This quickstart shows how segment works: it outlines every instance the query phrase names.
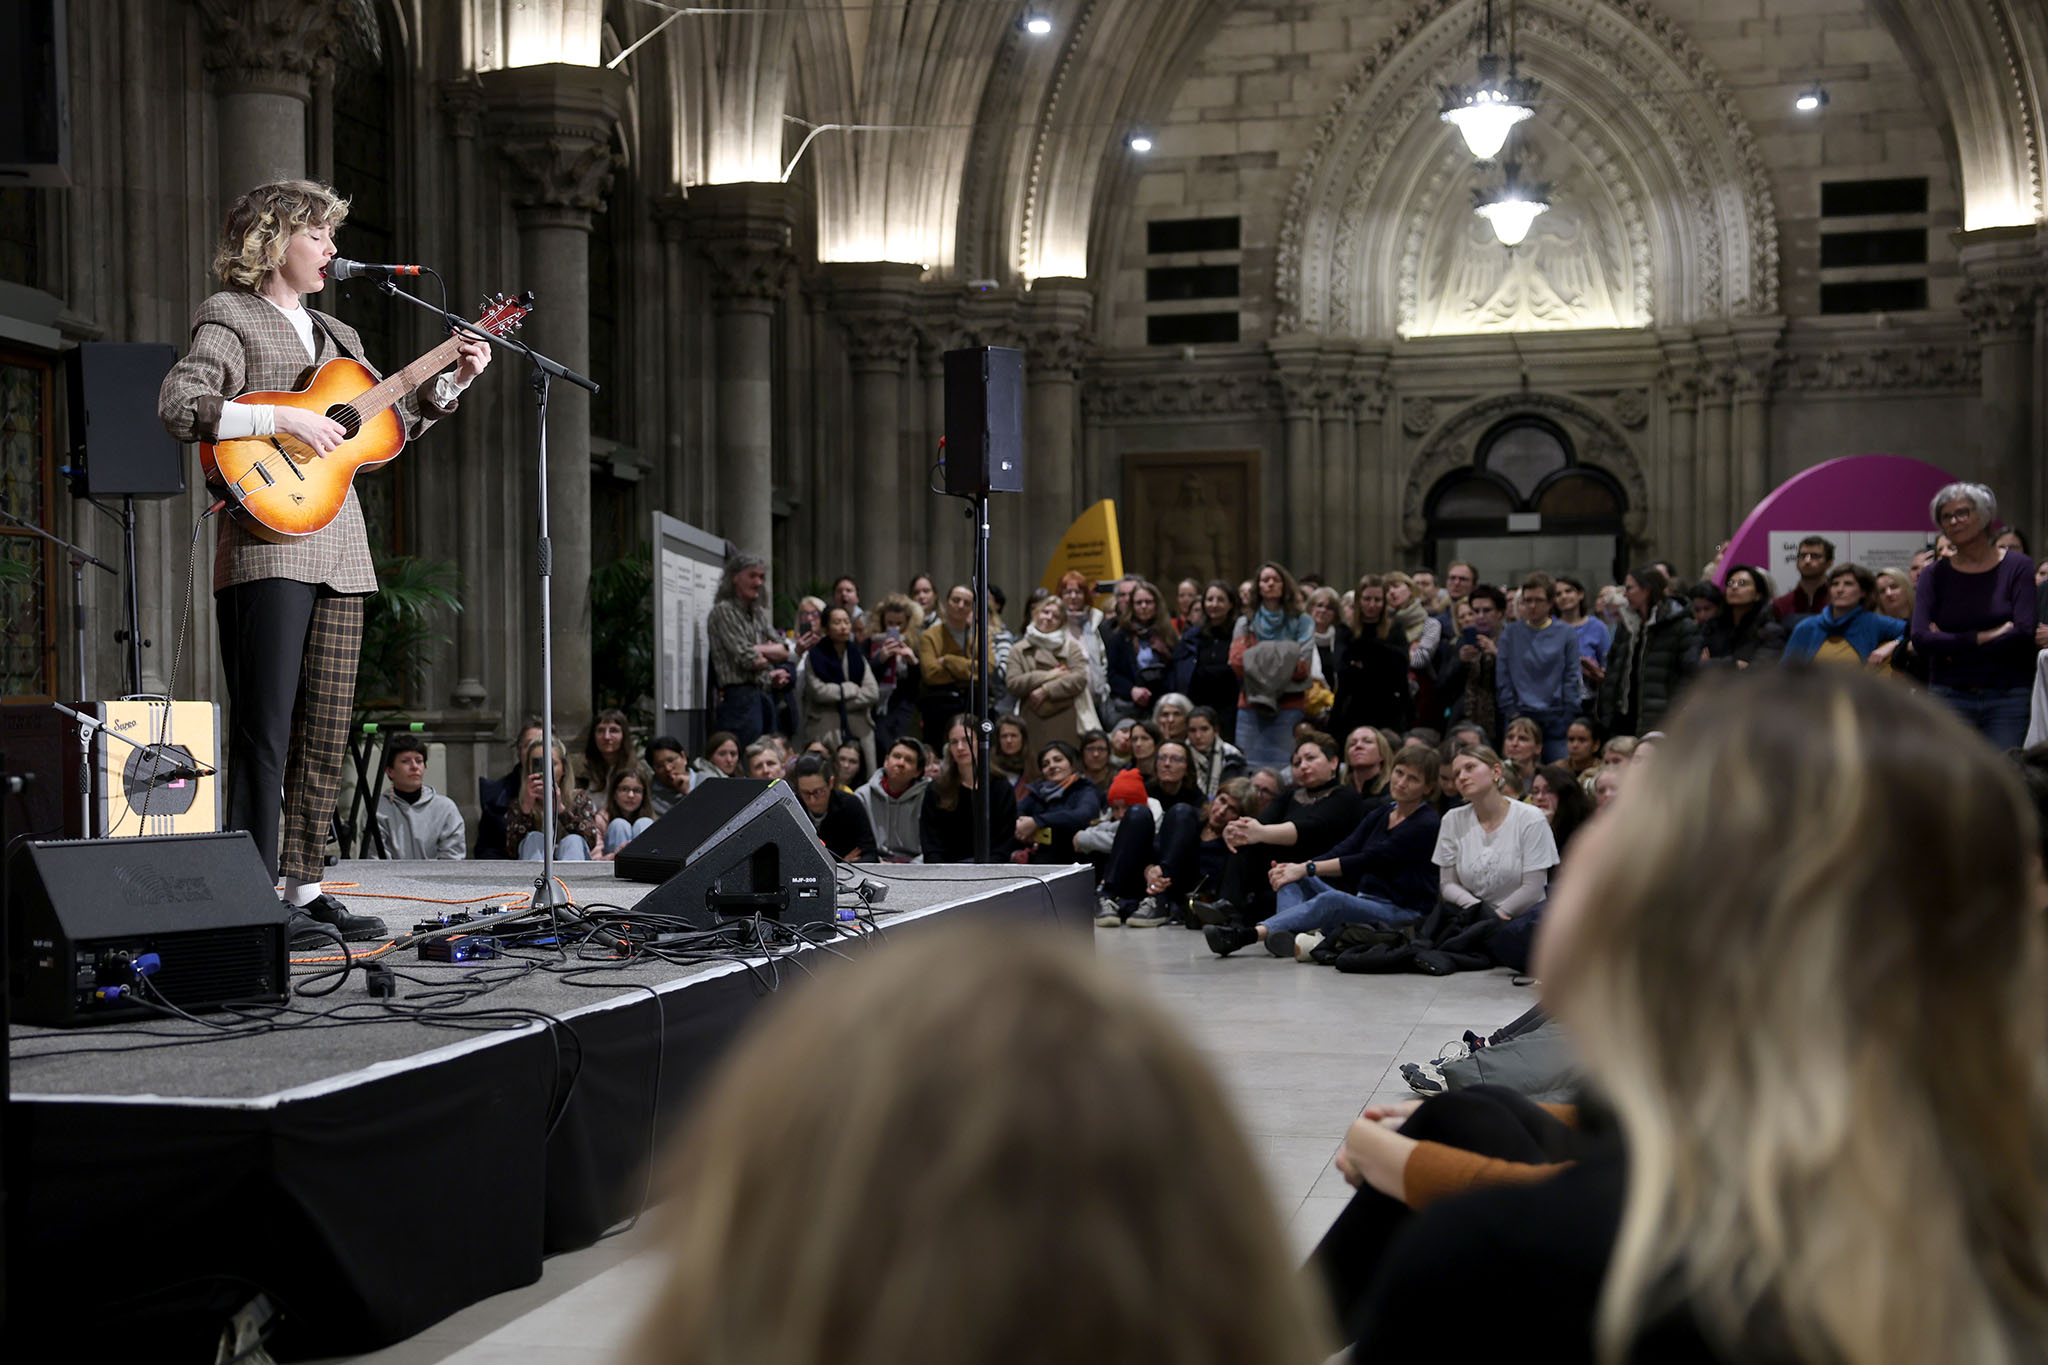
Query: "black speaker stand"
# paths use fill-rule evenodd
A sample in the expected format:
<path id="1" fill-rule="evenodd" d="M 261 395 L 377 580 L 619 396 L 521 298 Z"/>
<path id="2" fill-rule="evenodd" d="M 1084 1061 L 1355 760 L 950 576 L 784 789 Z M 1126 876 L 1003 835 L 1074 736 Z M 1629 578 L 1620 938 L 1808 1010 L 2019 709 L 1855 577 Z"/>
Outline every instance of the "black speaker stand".
<path id="1" fill-rule="evenodd" d="M 974 863 L 987 865 L 991 858 L 991 835 L 988 812 L 994 720 L 991 714 L 989 588 L 990 495 L 985 487 L 975 493 L 969 505 L 974 524 L 974 556 L 973 577 L 976 606 L 976 650 L 973 707 L 977 730 L 976 771 L 973 805 L 975 839 Z"/>

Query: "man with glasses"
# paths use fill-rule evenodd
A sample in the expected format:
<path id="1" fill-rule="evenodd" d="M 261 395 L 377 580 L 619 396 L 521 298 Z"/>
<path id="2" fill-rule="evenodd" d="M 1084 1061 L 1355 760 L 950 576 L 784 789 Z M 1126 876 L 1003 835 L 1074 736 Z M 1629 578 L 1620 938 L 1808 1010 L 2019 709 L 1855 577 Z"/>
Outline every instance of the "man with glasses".
<path id="1" fill-rule="evenodd" d="M 1796 554 L 1797 583 L 1792 590 L 1775 600 L 1773 609 L 1779 621 L 1789 629 L 1805 617 L 1817 614 L 1827 606 L 1827 582 L 1836 554 L 1835 546 L 1822 536 L 1807 536 L 1799 542 Z"/>

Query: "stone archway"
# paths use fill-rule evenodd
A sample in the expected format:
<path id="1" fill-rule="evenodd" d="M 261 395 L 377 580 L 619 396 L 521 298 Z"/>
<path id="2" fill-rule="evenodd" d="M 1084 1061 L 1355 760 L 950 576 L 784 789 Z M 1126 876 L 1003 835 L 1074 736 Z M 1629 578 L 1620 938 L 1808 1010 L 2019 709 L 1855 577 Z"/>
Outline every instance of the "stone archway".
<path id="1" fill-rule="evenodd" d="M 1627 437 L 1613 421 L 1590 404 L 1568 395 L 1536 391 L 1511 393 L 1483 399 L 1459 409 L 1427 435 L 1408 468 L 1401 492 L 1402 537 L 1410 545 L 1423 543 L 1429 532 L 1426 502 L 1430 492 L 1448 473 L 1471 466 L 1478 438 L 1504 419 L 1524 415 L 1540 415 L 1559 425 L 1569 437 L 1579 465 L 1595 468 L 1618 482 L 1628 502 L 1623 514 L 1623 527 L 1631 541 L 1641 542 L 1646 534 L 1649 491 L 1642 464 Z"/>

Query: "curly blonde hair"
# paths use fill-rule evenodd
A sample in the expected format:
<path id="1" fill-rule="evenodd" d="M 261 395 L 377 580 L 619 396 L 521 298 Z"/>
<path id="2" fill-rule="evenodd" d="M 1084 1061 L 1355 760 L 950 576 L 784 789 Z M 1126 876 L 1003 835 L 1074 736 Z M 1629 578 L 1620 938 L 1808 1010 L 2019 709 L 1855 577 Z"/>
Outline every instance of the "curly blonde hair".
<path id="1" fill-rule="evenodd" d="M 290 180 L 258 186 L 239 197 L 228 210 L 212 265 L 213 273 L 226 287 L 257 290 L 268 276 L 282 265 L 290 239 L 300 230 L 315 227 L 338 228 L 347 216 L 350 204 L 328 185 L 306 180 Z"/>

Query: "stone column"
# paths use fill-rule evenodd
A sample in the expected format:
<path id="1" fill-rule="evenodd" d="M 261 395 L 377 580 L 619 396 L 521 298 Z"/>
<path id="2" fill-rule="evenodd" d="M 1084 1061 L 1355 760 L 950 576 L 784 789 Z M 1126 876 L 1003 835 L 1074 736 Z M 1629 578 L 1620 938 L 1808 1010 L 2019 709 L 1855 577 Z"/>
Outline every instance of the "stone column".
<path id="1" fill-rule="evenodd" d="M 1700 390 L 1699 377 L 1691 363 L 1674 363 L 1662 376 L 1667 409 L 1666 443 L 1668 475 L 1660 511 L 1664 521 L 1666 543 L 1678 554 L 1689 554 L 1696 549 L 1704 555 L 1728 535 L 1704 538 L 1703 496 L 1695 481 L 1698 474 L 1695 442 Z"/>
<path id="2" fill-rule="evenodd" d="M 1721 365 L 1703 371 L 1697 450 L 1699 468 L 1700 502 L 1708 539 L 1715 541 L 1731 536 L 1738 527 L 1729 520 L 1731 496 L 1730 403 L 1734 382 L 1731 370 Z"/>
<path id="3" fill-rule="evenodd" d="M 772 557 L 774 473 L 774 315 L 795 267 L 790 242 L 794 215 L 788 190 L 781 184 L 706 185 L 691 192 L 692 234 L 711 265 L 716 347 L 716 406 L 714 446 L 719 532 L 745 552 Z"/>
<path id="4" fill-rule="evenodd" d="M 469 301 L 467 290 L 476 285 L 474 267 L 469 263 L 475 239 L 473 217 L 479 201 L 477 186 L 477 140 L 483 125 L 484 103 L 481 88 L 471 81 L 448 81 L 438 87 L 439 104 L 450 136 L 449 161 L 454 173 L 449 216 L 454 226 L 456 307 Z M 456 615 L 456 680 L 451 693 L 451 704 L 462 709 L 483 706 L 488 695 L 482 680 L 485 667 L 486 583 L 496 572 L 489 549 L 489 528 L 483 515 L 471 514 L 454 518 L 465 610 Z M 470 412 L 455 433 L 463 488 L 482 489 L 490 478 L 485 453 L 490 427 L 479 412 Z M 519 373 L 519 358 L 507 352 L 493 356 L 500 375 Z"/>
<path id="5" fill-rule="evenodd" d="M 613 176 L 612 129 L 624 104 L 628 78 L 618 72 L 561 63 L 490 71 L 481 77 L 492 130 L 511 171 L 510 184 L 520 239 L 522 284 L 536 293 L 536 309 L 523 335 L 534 348 L 580 374 L 588 369 L 590 349 L 588 308 L 590 235 Z M 582 725 L 593 711 L 588 586 L 590 570 L 590 395 L 579 386 L 556 381 L 550 389 L 548 497 L 552 547 L 553 677 L 556 725 Z M 517 477 L 529 479 L 535 452 L 527 434 Z"/>
<path id="6" fill-rule="evenodd" d="M 1278 522 L 1278 537 L 1270 536 L 1262 557 L 1278 558 L 1296 572 L 1302 572 L 1321 552 L 1320 528 L 1311 512 L 1315 505 L 1315 471 L 1318 460 L 1317 424 L 1318 382 L 1313 370 L 1293 369 L 1280 372 L 1285 415 L 1284 489 Z"/>
<path id="7" fill-rule="evenodd" d="M 1027 535 L 1022 550 L 1027 574 L 1040 571 L 1083 506 L 1078 468 L 1079 404 L 1078 372 L 1086 354 L 1085 332 L 1092 312 L 1093 296 L 1083 280 L 1049 277 L 1033 282 L 1027 303 L 1025 348 L 1029 394 L 1026 423 L 1027 451 L 1025 494 Z"/>
<path id="8" fill-rule="evenodd" d="M 1956 300 L 1981 348 L 1982 380 L 1978 434 L 1982 477 L 1999 498 L 2001 520 L 2035 530 L 2033 446 L 2035 405 L 2033 353 L 2035 313 L 2043 294 L 2044 260 L 2030 230 L 1991 229 L 1962 235 L 1959 258 L 1966 281 Z"/>
<path id="9" fill-rule="evenodd" d="M 854 426 L 851 467 L 837 483 L 859 505 L 853 523 L 861 589 L 875 602 L 886 592 L 902 591 L 913 570 L 901 531 L 912 502 L 901 477 L 901 386 L 903 374 L 916 349 L 916 334 L 910 319 L 911 292 L 923 273 L 918 265 L 887 262 L 840 263 L 830 267 L 837 312 L 846 334 L 853 389 Z"/>
<path id="10" fill-rule="evenodd" d="M 203 21 L 205 66 L 213 78 L 216 101 L 218 186 L 222 208 L 251 187 L 276 180 L 307 175 L 307 129 L 314 77 L 331 64 L 344 32 L 344 0 L 195 0 Z"/>
<path id="11" fill-rule="evenodd" d="M 1730 523 L 1714 542 L 1731 537 L 1739 525 L 1770 490 L 1768 421 L 1772 370 L 1769 360 L 1739 363 L 1732 372 L 1733 408 L 1730 437 L 1734 486 Z"/>
<path id="12" fill-rule="evenodd" d="M 1367 569 L 1368 561 L 1361 557 L 1360 529 L 1350 516 L 1358 470 L 1353 428 L 1353 408 L 1349 401 L 1347 376 L 1341 373 L 1324 373 L 1318 388 L 1320 428 L 1320 474 L 1315 483 L 1314 512 L 1310 520 L 1317 532 L 1318 552 L 1308 564 L 1342 594 L 1346 582 Z M 1374 572 L 1380 561 L 1372 560 Z"/>
<path id="13" fill-rule="evenodd" d="M 1345 400 L 1354 418 L 1353 441 L 1355 480 L 1350 516 L 1353 568 L 1363 570 L 1373 565 L 1404 569 L 1409 566 L 1395 563 L 1400 541 L 1400 496 L 1398 470 L 1385 457 L 1384 418 L 1390 395 L 1384 377 L 1385 357 L 1370 357 L 1362 368 L 1355 368 L 1349 373 Z"/>

